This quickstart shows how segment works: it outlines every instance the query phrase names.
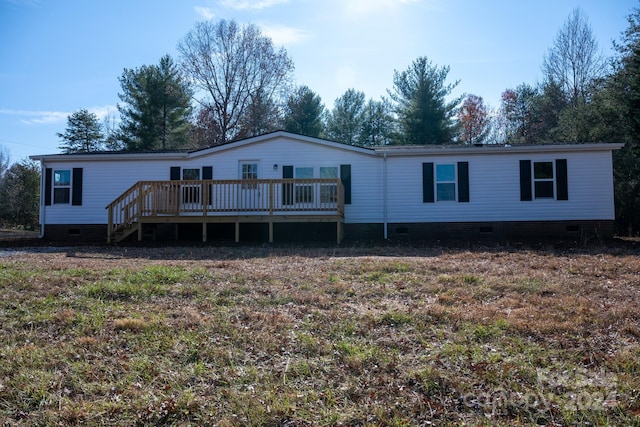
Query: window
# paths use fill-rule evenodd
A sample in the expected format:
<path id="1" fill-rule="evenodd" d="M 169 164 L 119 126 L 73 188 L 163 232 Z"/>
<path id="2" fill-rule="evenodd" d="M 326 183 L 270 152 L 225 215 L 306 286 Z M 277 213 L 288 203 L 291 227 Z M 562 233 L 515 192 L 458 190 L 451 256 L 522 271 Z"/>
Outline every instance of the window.
<path id="1" fill-rule="evenodd" d="M 241 180 L 258 180 L 258 163 L 243 163 L 241 166 Z M 242 183 L 242 189 L 257 189 L 257 183 Z"/>
<path id="2" fill-rule="evenodd" d="M 568 190 L 569 184 L 568 167 L 568 163 L 567 159 L 557 159 L 554 161 L 542 161 L 536 162 L 529 160 L 520 160 L 520 201 L 531 201 L 534 199 L 544 199 L 569 200 L 569 194 Z"/>
<path id="3" fill-rule="evenodd" d="M 70 204 L 71 188 L 71 170 L 56 170 L 53 174 L 53 204 Z"/>
<path id="4" fill-rule="evenodd" d="M 456 201 L 462 203 L 466 203 L 470 202 L 469 171 L 469 162 L 464 161 L 451 164 L 435 164 L 431 162 L 422 163 L 423 203 L 434 203 L 437 201 Z"/>
<path id="5" fill-rule="evenodd" d="M 200 185 L 184 185 L 182 190 L 183 192 L 183 203 L 194 203 L 196 204 L 200 202 Z M 182 169 L 182 180 L 200 180 L 200 169 L 184 168 L 186 169 Z"/>
<path id="6" fill-rule="evenodd" d="M 338 196 L 337 191 L 337 184 L 322 184 L 320 187 L 320 198 L 321 203 L 337 203 Z M 331 179 L 338 179 L 338 167 L 320 167 L 320 178 Z"/>
<path id="7" fill-rule="evenodd" d="M 456 201 L 456 181 L 455 164 L 438 164 L 436 167 L 436 201 Z"/>
<path id="8" fill-rule="evenodd" d="M 546 162 L 533 162 L 534 192 L 535 198 L 554 198 L 554 175 L 553 162 L 550 161 Z"/>
<path id="9" fill-rule="evenodd" d="M 295 191 L 295 203 L 313 203 L 313 184 L 301 183 L 303 184 L 296 184 Z M 313 167 L 295 167 L 295 179 L 309 179 L 313 178 Z"/>
<path id="10" fill-rule="evenodd" d="M 188 169 L 186 168 L 182 170 L 183 180 L 199 180 L 200 178 L 200 169 Z"/>

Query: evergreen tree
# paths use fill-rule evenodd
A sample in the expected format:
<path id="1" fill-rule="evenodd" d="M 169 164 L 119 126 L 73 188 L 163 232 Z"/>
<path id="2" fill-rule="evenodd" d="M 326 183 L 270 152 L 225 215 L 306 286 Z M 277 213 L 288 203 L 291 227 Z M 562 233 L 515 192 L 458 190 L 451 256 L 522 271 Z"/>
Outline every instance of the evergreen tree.
<path id="1" fill-rule="evenodd" d="M 459 82 L 451 84 L 445 84 L 449 69 L 448 65 L 440 68 L 434 65 L 425 57 L 419 57 L 403 72 L 394 71 L 394 92 L 389 91 L 389 95 L 395 103 L 395 110 L 398 116 L 400 128 L 404 135 L 405 140 L 398 142 L 412 144 L 439 144 L 451 142 L 456 130 L 455 121 L 455 115 L 462 97 L 449 102 L 446 99 Z"/>
<path id="2" fill-rule="evenodd" d="M 383 98 L 379 101 L 370 99 L 364 107 L 362 114 L 362 122 L 361 131 L 358 142 L 362 145 L 369 145 L 374 146 L 391 144 L 395 137 L 397 139 L 396 122 L 392 112 L 392 107 L 387 99 Z"/>
<path id="3" fill-rule="evenodd" d="M 161 58 L 159 65 L 143 66 L 136 69 L 125 69 L 119 80 L 121 84 L 122 92 L 119 97 L 123 103 L 118 105 L 121 116 L 120 137 L 128 150 L 151 150 L 190 147 L 190 129 L 191 101 L 192 91 L 170 56 L 166 55 Z"/>
<path id="4" fill-rule="evenodd" d="M 103 135 L 101 130 L 101 126 L 96 115 L 85 109 L 82 109 L 71 114 L 67 120 L 67 126 L 64 133 L 59 133 L 55 134 L 61 139 L 61 144 L 59 147 L 65 154 L 78 153 L 85 153 L 99 151 L 103 148 Z"/>
<path id="5" fill-rule="evenodd" d="M 323 137 L 324 129 L 323 117 L 325 112 L 325 108 L 320 97 L 307 86 L 300 86 L 293 91 L 289 96 L 285 105 L 283 117 L 283 129 L 290 132 L 313 137 Z"/>
<path id="6" fill-rule="evenodd" d="M 351 145 L 360 145 L 360 137 L 362 133 L 364 106 L 365 108 L 365 93 L 353 89 L 348 89 L 344 94 L 335 100 L 334 107 L 327 119 L 327 135 L 329 139 Z"/>

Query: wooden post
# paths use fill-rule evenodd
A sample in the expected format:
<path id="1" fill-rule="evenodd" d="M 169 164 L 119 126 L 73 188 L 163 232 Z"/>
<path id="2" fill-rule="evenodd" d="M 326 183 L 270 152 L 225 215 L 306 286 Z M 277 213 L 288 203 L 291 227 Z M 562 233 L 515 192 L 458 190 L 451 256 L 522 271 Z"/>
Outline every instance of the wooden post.
<path id="1" fill-rule="evenodd" d="M 269 215 L 273 215 L 274 201 L 274 184 L 275 183 L 271 182 L 269 184 Z"/>
<path id="2" fill-rule="evenodd" d="M 235 224 L 235 242 L 238 243 L 240 239 L 240 224 L 239 219 L 238 219 Z"/>
<path id="3" fill-rule="evenodd" d="M 201 191 L 202 213 L 203 217 L 202 232 L 202 241 L 207 243 L 207 206 L 209 203 L 208 185 L 203 183 L 201 186 Z"/>
<path id="4" fill-rule="evenodd" d="M 269 229 L 269 243 L 273 243 L 274 239 L 274 229 L 273 231 L 274 226 L 273 221 L 270 220 L 268 223 Z"/>
<path id="5" fill-rule="evenodd" d="M 344 232 L 344 225 L 342 221 L 338 219 L 337 224 L 337 244 L 340 244 L 343 238 Z"/>
<path id="6" fill-rule="evenodd" d="M 111 238 L 113 227 L 113 207 L 110 205 L 108 208 L 108 220 L 107 239 L 107 243 L 111 243 Z"/>
<path id="7" fill-rule="evenodd" d="M 143 206 L 142 185 L 139 185 L 137 191 L 137 202 L 136 200 L 137 206 L 137 212 L 133 216 L 132 222 L 137 216 L 138 236 L 138 241 L 142 241 L 142 226 L 141 217 L 142 219 Z"/>

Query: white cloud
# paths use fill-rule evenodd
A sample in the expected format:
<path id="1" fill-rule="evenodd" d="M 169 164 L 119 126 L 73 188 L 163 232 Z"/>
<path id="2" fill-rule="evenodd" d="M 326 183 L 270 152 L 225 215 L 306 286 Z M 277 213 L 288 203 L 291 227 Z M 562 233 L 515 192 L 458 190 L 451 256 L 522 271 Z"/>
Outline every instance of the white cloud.
<path id="1" fill-rule="evenodd" d="M 195 7 L 194 8 L 195 12 L 202 17 L 207 20 L 211 20 L 212 19 L 216 16 L 212 8 L 197 6 Z"/>
<path id="2" fill-rule="evenodd" d="M 34 111 L 22 110 L 0 109 L 0 114 L 16 116 L 20 117 L 20 122 L 27 125 L 43 125 L 56 124 L 65 122 L 70 114 L 70 112 L 54 111 Z M 107 106 L 87 108 L 87 110 L 97 116 L 100 121 L 111 112 L 117 111 L 117 107 L 108 105 Z"/>
<path id="3" fill-rule="evenodd" d="M 239 10 L 259 10 L 271 7 L 280 4 L 289 2 L 289 0 L 220 0 L 219 4 L 224 7 Z"/>
<path id="4" fill-rule="evenodd" d="M 262 32 L 272 40 L 275 45 L 290 45 L 304 42 L 311 37 L 309 33 L 301 29 L 282 25 L 261 25 Z"/>
<path id="5" fill-rule="evenodd" d="M 66 120 L 69 113 L 68 112 L 50 111 L 30 111 L 22 110 L 0 109 L 0 114 L 16 116 L 21 117 L 20 121 L 25 124 L 29 125 L 50 124 L 62 122 Z"/>
<path id="6" fill-rule="evenodd" d="M 89 112 L 95 114 L 99 120 L 102 120 L 109 115 L 119 114 L 118 113 L 117 106 L 111 105 L 107 105 L 103 106 L 93 107 L 87 109 Z"/>

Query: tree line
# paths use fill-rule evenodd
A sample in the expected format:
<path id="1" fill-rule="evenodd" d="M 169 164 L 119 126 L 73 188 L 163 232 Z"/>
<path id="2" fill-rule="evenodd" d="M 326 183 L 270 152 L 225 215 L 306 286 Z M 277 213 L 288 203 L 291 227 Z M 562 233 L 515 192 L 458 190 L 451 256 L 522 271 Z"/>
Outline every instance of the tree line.
<path id="1" fill-rule="evenodd" d="M 539 143 L 623 142 L 626 146 L 613 154 L 618 232 L 634 234 L 640 232 L 640 36 L 640 12 L 637 8 L 628 17 L 628 27 L 614 45 L 616 57 L 603 58 L 587 18 L 580 9 L 575 9 L 567 18 L 541 62 L 542 80 L 536 84 L 524 83 L 504 91 L 498 108 L 492 109 L 477 95 L 450 96 L 460 81 L 447 82 L 449 67 L 435 65 L 425 56 L 415 59 L 406 70 L 394 70 L 391 90 L 381 99 L 367 99 L 364 93 L 352 88 L 336 99 L 331 109 L 326 108 L 320 96 L 307 86 L 293 84 L 294 65 L 284 48 L 277 49 L 258 27 L 225 20 L 197 23 L 178 44 L 179 61 L 166 54 L 155 64 L 124 70 L 119 79 L 121 87 L 118 106 L 119 119 L 111 115 L 101 122 L 96 115 L 83 108 L 70 115 L 64 132 L 57 134 L 61 142 L 60 149 L 67 153 L 103 151 L 143 151 L 206 148 L 280 129 L 358 146 L 401 144 L 526 144 Z"/>

